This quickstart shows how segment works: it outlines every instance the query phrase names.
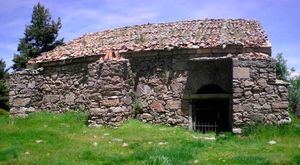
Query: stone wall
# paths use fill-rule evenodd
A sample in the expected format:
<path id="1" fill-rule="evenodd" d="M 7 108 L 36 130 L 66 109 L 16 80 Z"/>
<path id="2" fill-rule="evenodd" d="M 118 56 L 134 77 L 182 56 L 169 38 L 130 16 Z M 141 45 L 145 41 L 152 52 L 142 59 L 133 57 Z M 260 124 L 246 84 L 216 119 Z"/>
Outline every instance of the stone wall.
<path id="1" fill-rule="evenodd" d="M 174 58 L 171 56 L 151 56 L 153 57 L 135 58 L 131 58 L 130 61 L 133 71 L 135 74 L 135 89 L 137 100 L 141 105 L 141 112 L 136 116 L 141 120 L 153 123 L 165 123 L 171 125 L 178 125 L 187 126 L 188 122 L 187 111 L 182 103 L 183 92 L 185 83 L 187 79 L 187 71 L 181 70 L 174 70 L 173 65 Z"/>
<path id="2" fill-rule="evenodd" d="M 137 117 L 144 121 L 155 123 L 165 123 L 171 125 L 181 125 L 188 128 L 189 120 L 189 104 L 191 104 L 191 100 L 188 100 L 189 95 L 194 94 L 204 85 L 213 84 L 218 85 L 231 94 L 232 89 L 232 69 L 231 58 L 215 58 L 211 59 L 203 58 L 196 58 L 195 54 L 188 54 L 170 55 L 166 54 L 141 58 L 130 58 L 132 69 L 135 74 L 135 89 L 137 97 L 141 104 L 142 110 Z"/>
<path id="3" fill-rule="evenodd" d="M 90 94 L 89 97 L 89 118 L 88 122 L 90 126 L 107 125 L 118 126 L 121 122 L 126 120 L 133 116 L 134 111 L 133 110 L 133 81 L 132 72 L 128 60 L 120 60 L 116 61 L 106 61 L 108 62 L 98 61 L 90 65 L 88 82 L 89 82 L 88 88 L 87 88 Z"/>
<path id="4" fill-rule="evenodd" d="M 48 110 L 54 112 L 61 112 L 65 111 L 69 109 L 84 109 L 88 108 L 89 103 L 88 98 L 87 88 L 88 84 L 87 80 L 89 76 L 88 74 L 87 63 L 77 63 L 73 64 L 51 67 L 40 68 L 36 70 L 31 70 L 27 69 L 23 71 L 18 71 L 13 74 L 11 78 L 10 87 L 11 91 L 10 96 L 11 114 L 21 116 L 26 116 L 28 112 L 33 111 L 44 111 Z M 23 102 L 23 104 L 18 104 L 18 102 Z M 28 104 L 24 104 L 28 101 Z"/>
<path id="5" fill-rule="evenodd" d="M 189 96 L 196 93 L 203 85 L 216 84 L 232 96 L 230 105 L 232 110 L 231 117 L 233 127 L 239 128 L 246 123 L 260 121 L 268 123 L 284 123 L 290 121 L 287 110 L 288 102 L 287 84 L 276 80 L 275 63 L 268 55 L 250 54 L 213 54 L 194 50 L 178 51 L 165 51 L 150 53 L 145 52 L 133 55 L 127 55 L 127 59 L 107 61 L 98 60 L 82 62 L 78 61 L 64 64 L 48 65 L 42 68 L 20 71 L 12 74 L 10 82 L 10 96 L 11 114 L 17 116 L 25 116 L 32 111 L 45 111 L 62 112 L 71 109 L 78 109 L 89 110 L 89 125 L 94 126 L 107 124 L 115 126 L 127 119 L 134 116 L 146 122 L 157 123 L 164 123 L 170 125 L 179 125 L 187 128 L 191 121 L 189 109 L 191 102 Z M 140 109 L 134 111 L 133 106 L 140 105 Z"/>
<path id="6" fill-rule="evenodd" d="M 130 59 L 136 82 L 135 90 L 142 107 L 142 111 L 138 116 L 141 120 L 153 123 L 165 123 L 171 125 L 181 125 L 187 127 L 190 121 L 188 111 L 191 100 L 185 99 L 190 95 L 196 93 L 198 89 L 207 84 L 215 84 L 219 86 L 232 96 L 230 103 L 231 114 L 229 119 L 232 123 L 233 128 L 239 128 L 246 124 L 255 122 L 274 123 L 287 123 L 291 121 L 288 112 L 288 96 L 287 83 L 276 79 L 276 61 L 269 56 L 254 54 L 247 56 L 240 54 L 230 54 L 220 57 L 208 57 L 198 56 L 194 54 L 182 54 L 178 55 L 170 54 L 159 55 L 155 56 L 134 58 Z"/>
<path id="7" fill-rule="evenodd" d="M 40 69 L 35 70 L 31 70 L 27 69 L 23 71 L 18 71 L 10 75 L 9 85 L 10 89 L 9 95 L 10 101 L 9 99 L 10 107 L 10 114 L 16 116 L 26 116 L 28 113 L 36 111 L 39 106 L 40 106 L 41 98 L 39 94 L 39 87 L 38 83 L 43 79 L 40 73 L 44 71 L 41 67 Z"/>
<path id="8" fill-rule="evenodd" d="M 11 115 L 20 116 L 26 116 L 28 113 L 36 111 L 42 111 L 61 112 L 73 109 L 90 110 L 90 117 L 89 124 L 93 125 L 97 124 L 100 125 L 104 123 L 114 125 L 128 118 L 132 113 L 132 99 L 130 94 L 132 89 L 131 82 L 132 84 L 131 72 L 128 60 L 109 61 L 105 62 L 99 60 L 99 61 L 88 63 L 77 63 L 40 68 L 35 70 L 31 70 L 27 69 L 23 71 L 18 71 L 13 74 L 10 79 L 10 111 Z"/>
<path id="9" fill-rule="evenodd" d="M 276 61 L 270 58 L 267 58 L 262 60 L 248 59 L 244 59 L 241 58 L 233 60 L 233 127 L 239 127 L 248 123 L 259 122 L 270 123 L 285 123 L 290 122 L 289 114 L 287 110 L 288 106 L 288 91 L 287 86 L 288 84 L 278 80 L 276 80 Z"/>

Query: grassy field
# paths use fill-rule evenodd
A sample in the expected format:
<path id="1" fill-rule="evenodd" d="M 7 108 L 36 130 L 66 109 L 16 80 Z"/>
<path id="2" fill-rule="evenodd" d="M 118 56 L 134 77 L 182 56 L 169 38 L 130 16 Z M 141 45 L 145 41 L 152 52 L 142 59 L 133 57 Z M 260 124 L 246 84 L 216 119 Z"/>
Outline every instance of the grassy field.
<path id="1" fill-rule="evenodd" d="M 16 119 L 10 118 L 5 114 L 0 116 L 0 164 L 150 164 L 260 164 L 300 164 L 300 130 L 299 121 L 294 120 L 293 124 L 279 127 L 271 126 L 260 126 L 255 129 L 248 129 L 248 135 L 242 136 L 227 134 L 220 136 L 216 136 L 213 134 L 201 134 L 188 131 L 184 129 L 157 125 L 146 124 L 136 120 L 130 120 L 117 129 L 111 128 L 90 128 L 86 126 L 87 118 L 87 114 L 71 112 L 64 114 L 35 113 L 24 119 Z M 277 144 L 268 144 L 273 140 Z"/>

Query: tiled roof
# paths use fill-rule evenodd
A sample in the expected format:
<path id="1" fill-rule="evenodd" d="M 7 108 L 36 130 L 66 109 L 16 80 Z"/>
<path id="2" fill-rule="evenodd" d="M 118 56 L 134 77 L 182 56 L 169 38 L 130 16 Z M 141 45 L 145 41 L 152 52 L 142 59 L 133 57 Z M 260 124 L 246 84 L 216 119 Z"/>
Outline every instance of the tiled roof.
<path id="1" fill-rule="evenodd" d="M 181 21 L 168 23 L 150 24 L 139 25 L 121 28 L 88 34 L 82 36 L 69 42 L 57 47 L 53 50 L 48 52 L 42 53 L 42 55 L 30 61 L 30 63 L 37 63 L 62 60 L 86 56 L 90 56 L 104 54 L 109 50 L 122 52 L 148 50 L 159 50 L 177 48 L 209 48 L 227 45 L 240 45 L 246 47 L 270 47 L 267 35 L 260 24 L 260 23 L 254 20 L 234 19 L 208 19 L 204 20 Z"/>

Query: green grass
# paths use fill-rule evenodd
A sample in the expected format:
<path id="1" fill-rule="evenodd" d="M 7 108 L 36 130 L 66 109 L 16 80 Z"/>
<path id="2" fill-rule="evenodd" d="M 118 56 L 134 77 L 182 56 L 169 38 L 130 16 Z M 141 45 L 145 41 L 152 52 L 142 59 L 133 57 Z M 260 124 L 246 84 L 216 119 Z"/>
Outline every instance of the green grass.
<path id="1" fill-rule="evenodd" d="M 7 114 L 10 113 L 5 110 L 0 108 L 0 115 L 9 115 Z"/>
<path id="2" fill-rule="evenodd" d="M 216 137 L 216 140 L 207 140 L 203 137 L 214 137 L 214 134 L 202 134 L 191 132 L 181 128 L 170 127 L 159 125 L 146 124 L 136 120 L 130 120 L 117 129 L 113 128 L 91 128 L 87 127 L 87 115 L 83 113 L 70 112 L 63 114 L 37 113 L 32 114 L 27 118 L 9 118 L 8 115 L 0 115 L 0 164 L 144 164 L 148 165 L 163 164 L 300 164 L 300 127 L 299 120 L 290 125 L 286 125 L 278 127 L 274 126 L 259 126 L 255 129 L 248 129 L 247 136 L 239 136 L 228 134 Z M 277 143 L 273 145 L 267 144 L 271 140 L 275 140 Z M 129 146 L 123 146 L 125 142 Z"/>

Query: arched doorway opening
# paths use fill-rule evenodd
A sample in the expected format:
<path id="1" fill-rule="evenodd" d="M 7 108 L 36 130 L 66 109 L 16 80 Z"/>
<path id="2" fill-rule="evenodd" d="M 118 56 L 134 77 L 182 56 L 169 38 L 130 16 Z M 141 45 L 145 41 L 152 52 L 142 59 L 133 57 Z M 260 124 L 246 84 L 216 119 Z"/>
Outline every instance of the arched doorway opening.
<path id="1" fill-rule="evenodd" d="M 230 94 L 217 85 L 213 84 L 203 86 L 198 90 L 196 94 L 191 95 L 191 108 L 192 130 L 199 131 L 204 133 L 213 131 L 214 132 L 226 132 L 231 130 L 231 122 L 230 113 L 231 115 L 230 106 Z"/>

